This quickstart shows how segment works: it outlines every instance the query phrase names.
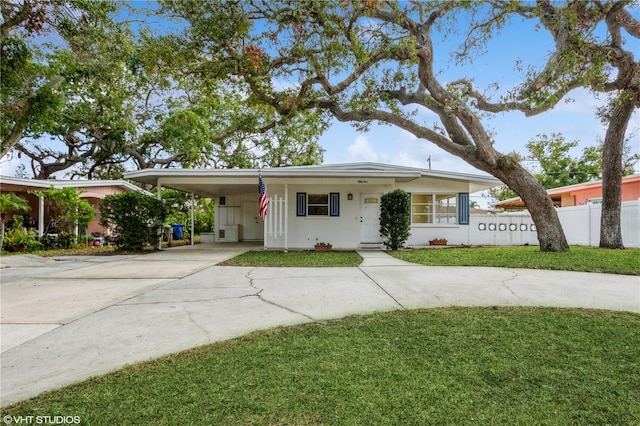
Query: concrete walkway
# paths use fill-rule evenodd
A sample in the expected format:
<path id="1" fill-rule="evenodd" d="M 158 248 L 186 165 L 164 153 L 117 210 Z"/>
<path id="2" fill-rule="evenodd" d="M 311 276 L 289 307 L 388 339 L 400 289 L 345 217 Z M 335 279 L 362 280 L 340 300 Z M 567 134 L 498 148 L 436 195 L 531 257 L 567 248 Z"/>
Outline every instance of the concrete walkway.
<path id="1" fill-rule="evenodd" d="M 27 255 L 2 258 L 1 267 L 1 405 L 5 405 L 43 392 L 115 370 L 126 365 L 245 334 L 255 330 L 382 311 L 456 305 L 463 306 L 544 306 L 592 308 L 640 312 L 640 277 L 554 271 L 469 267 L 429 267 L 406 263 L 378 251 L 362 251 L 364 262 L 358 268 L 263 268 L 214 266 L 248 249 L 248 245 L 221 248 L 204 244 L 171 249 L 147 255 L 43 258 Z"/>

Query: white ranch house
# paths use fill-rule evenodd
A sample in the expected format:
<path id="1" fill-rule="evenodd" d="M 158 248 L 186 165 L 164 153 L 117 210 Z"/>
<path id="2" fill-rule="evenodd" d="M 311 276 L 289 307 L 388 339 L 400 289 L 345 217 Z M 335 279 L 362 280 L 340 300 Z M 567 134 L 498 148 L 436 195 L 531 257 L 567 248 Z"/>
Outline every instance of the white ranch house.
<path id="1" fill-rule="evenodd" d="M 381 247 L 382 240 L 379 231 L 380 199 L 383 194 L 398 188 L 411 193 L 411 235 L 406 243 L 410 246 L 425 246 L 433 238 L 446 238 L 451 245 L 470 244 L 469 194 L 500 185 L 500 181 L 490 176 L 448 172 L 374 163 L 345 164 L 255 169 L 151 169 L 125 173 L 125 178 L 155 186 L 175 189 L 215 199 L 216 208 L 214 242 L 263 241 L 265 248 L 294 249 L 310 249 L 318 242 L 330 243 L 337 249 L 349 249 Z M 261 173 L 271 202 L 264 222 L 258 217 L 258 177 Z M 527 229 L 528 237 L 536 234 Z"/>

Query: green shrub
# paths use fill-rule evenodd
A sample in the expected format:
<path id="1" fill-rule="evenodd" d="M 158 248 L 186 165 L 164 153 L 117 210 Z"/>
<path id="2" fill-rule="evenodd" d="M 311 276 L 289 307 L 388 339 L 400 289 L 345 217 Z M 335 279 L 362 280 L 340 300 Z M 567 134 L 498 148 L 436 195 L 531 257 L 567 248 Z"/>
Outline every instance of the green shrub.
<path id="1" fill-rule="evenodd" d="M 380 233 L 383 238 L 383 242 L 388 249 L 395 250 L 402 247 L 410 235 L 410 197 L 408 193 L 400 189 L 384 194 L 381 198 L 380 228 Z"/>
<path id="2" fill-rule="evenodd" d="M 55 235 L 48 234 L 41 237 L 40 242 L 45 250 L 56 249 L 69 249 L 77 245 L 77 239 L 78 237 L 72 234 L 62 231 Z"/>
<path id="3" fill-rule="evenodd" d="M 111 229 L 114 234 L 114 241 L 118 249 L 131 250 L 143 250 L 147 244 L 154 246 L 158 238 L 158 233 L 169 212 L 163 201 L 141 193 L 133 191 L 105 197 L 100 206 L 101 217 L 100 224 Z"/>
<path id="4" fill-rule="evenodd" d="M 42 246 L 38 240 L 36 234 L 28 231 L 23 231 L 23 217 L 19 215 L 14 215 L 12 228 L 5 233 L 3 239 L 3 248 L 8 251 L 19 252 L 25 251 L 27 252 L 34 251 L 41 248 Z"/>

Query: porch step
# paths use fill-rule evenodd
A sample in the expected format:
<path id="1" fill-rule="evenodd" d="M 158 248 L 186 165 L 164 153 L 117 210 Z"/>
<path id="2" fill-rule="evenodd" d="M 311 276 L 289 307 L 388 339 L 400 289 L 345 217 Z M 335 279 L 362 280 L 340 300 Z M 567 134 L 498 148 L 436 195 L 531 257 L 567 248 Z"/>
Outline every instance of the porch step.
<path id="1" fill-rule="evenodd" d="M 384 245 L 381 243 L 360 243 L 359 245 L 359 249 L 364 250 L 380 250 L 384 248 Z"/>

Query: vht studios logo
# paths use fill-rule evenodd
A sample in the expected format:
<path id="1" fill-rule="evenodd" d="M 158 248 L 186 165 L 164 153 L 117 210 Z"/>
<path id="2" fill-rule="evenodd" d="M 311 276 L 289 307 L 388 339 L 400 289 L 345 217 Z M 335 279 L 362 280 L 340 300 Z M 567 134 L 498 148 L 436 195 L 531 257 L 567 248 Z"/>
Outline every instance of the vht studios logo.
<path id="1" fill-rule="evenodd" d="M 41 424 L 52 425 L 75 424 L 80 424 L 81 420 L 79 416 L 64 416 L 60 415 L 50 416 L 17 416 L 5 415 L 3 418 L 4 423 L 8 425 L 13 424 L 19 425 L 20 424 Z"/>

